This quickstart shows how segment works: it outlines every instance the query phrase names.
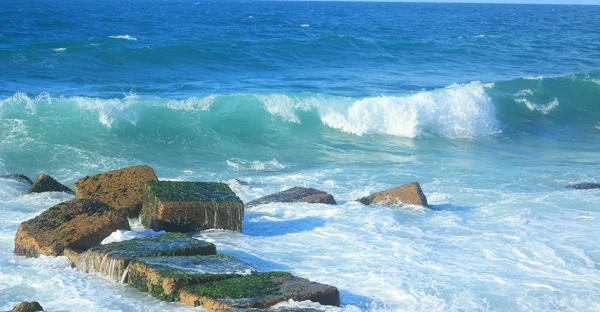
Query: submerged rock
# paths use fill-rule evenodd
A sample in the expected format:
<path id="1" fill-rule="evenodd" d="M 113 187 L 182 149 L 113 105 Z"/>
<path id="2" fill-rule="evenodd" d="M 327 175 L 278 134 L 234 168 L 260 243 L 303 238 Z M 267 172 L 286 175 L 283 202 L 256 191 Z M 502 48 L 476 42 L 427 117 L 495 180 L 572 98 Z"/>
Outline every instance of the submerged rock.
<path id="1" fill-rule="evenodd" d="M 144 194 L 142 210 L 142 225 L 157 231 L 163 230 L 168 231 L 186 232 L 211 228 L 241 231 L 244 211 L 244 204 L 229 187 L 227 184 L 212 182 L 152 181 L 144 183 Z"/>
<path id="2" fill-rule="evenodd" d="M 336 205 L 336 202 L 333 196 L 325 192 L 318 190 L 310 188 L 297 187 L 293 187 L 293 188 L 280 192 L 256 199 L 245 204 L 249 207 L 264 204 L 275 202 L 294 202 L 317 203 L 321 203 L 325 204 Z"/>
<path id="3" fill-rule="evenodd" d="M 45 174 L 40 174 L 36 180 L 29 189 L 28 193 L 54 192 L 62 192 L 71 194 L 75 193 L 69 188 L 60 183 L 50 176 Z"/>
<path id="4" fill-rule="evenodd" d="M 422 206 L 427 208 L 428 206 L 427 200 L 418 182 L 412 182 L 407 184 L 384 191 L 361 198 L 356 200 L 366 205 L 374 204 L 381 205 L 402 205 L 404 204 Z"/>
<path id="5" fill-rule="evenodd" d="M 299 301 L 308 300 L 326 305 L 340 306 L 339 290 L 335 287 L 313 282 L 297 277 L 285 272 L 267 272 L 194 285 L 184 287 L 180 292 L 181 302 L 191 306 L 202 306 L 207 309 L 214 310 L 224 310 L 244 308 L 268 308 L 280 302 L 292 299 Z"/>
<path id="6" fill-rule="evenodd" d="M 32 185 L 33 183 L 28 177 L 22 174 L 11 174 L 9 175 L 4 175 L 0 176 L 0 178 L 2 178 L 11 179 L 21 183 Z"/>
<path id="7" fill-rule="evenodd" d="M 600 189 L 600 183 L 599 183 L 583 182 L 585 183 L 580 183 L 568 186 L 568 188 L 570 188 L 580 190 L 599 189 Z"/>
<path id="8" fill-rule="evenodd" d="M 104 203 L 96 200 L 77 199 L 65 202 L 52 207 L 34 218 L 21 223 L 15 237 L 15 254 L 31 257 L 36 257 L 40 255 L 57 256 L 63 255 L 63 250 L 67 247 L 79 249 L 86 249 L 98 244 L 113 232 L 120 229 L 130 229 L 126 216 Z"/>
<path id="9" fill-rule="evenodd" d="M 75 183 L 75 188 L 76 198 L 96 199 L 105 202 L 118 210 L 124 209 L 131 216 L 137 216 L 141 210 L 142 202 L 142 186 L 144 182 L 158 180 L 154 171 L 151 167 L 143 165 L 141 166 L 136 166 L 120 169 L 82 178 Z"/>
<path id="10" fill-rule="evenodd" d="M 127 283 L 128 283 L 140 290 L 149 292 L 156 298 L 167 301 L 180 301 L 180 297 L 179 290 L 184 286 L 226 279 L 240 276 L 246 274 L 251 274 L 257 271 L 250 265 L 230 256 L 220 255 L 212 255 L 210 256 L 183 256 L 177 257 L 169 256 L 159 257 L 139 258 L 132 261 L 128 269 Z"/>
<path id="11" fill-rule="evenodd" d="M 14 312 L 31 312 L 44 311 L 42 307 L 38 302 L 34 301 L 30 302 L 21 302 L 10 311 Z"/>
<path id="12" fill-rule="evenodd" d="M 162 235 L 142 238 L 96 246 L 82 253 L 80 251 L 71 249 L 64 254 L 75 264 L 77 268 L 85 272 L 92 273 L 99 273 L 108 277 L 118 282 L 124 281 L 126 270 L 131 261 L 135 258 L 161 256 L 181 256 L 204 255 L 212 255 L 216 254 L 216 249 L 214 245 L 203 241 L 194 239 L 187 235 L 178 233 L 167 233 Z"/>

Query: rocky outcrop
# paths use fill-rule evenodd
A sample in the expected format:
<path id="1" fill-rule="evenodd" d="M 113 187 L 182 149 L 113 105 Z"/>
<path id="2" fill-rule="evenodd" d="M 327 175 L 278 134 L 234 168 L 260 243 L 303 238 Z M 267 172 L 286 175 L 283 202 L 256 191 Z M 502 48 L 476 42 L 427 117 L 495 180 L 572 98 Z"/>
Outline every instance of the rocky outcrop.
<path id="1" fill-rule="evenodd" d="M 21 302 L 10 311 L 14 312 L 31 312 L 44 311 L 42 307 L 38 302 L 34 301 L 32 302 Z"/>
<path id="2" fill-rule="evenodd" d="M 28 177 L 22 174 L 11 174 L 9 175 L 4 175 L 0 176 L 0 178 L 6 179 L 10 179 L 21 183 L 32 185 L 33 183 Z"/>
<path id="3" fill-rule="evenodd" d="M 64 248 L 86 249 L 98 244 L 113 232 L 120 229 L 130 229 L 127 218 L 121 213 L 104 203 L 96 200 L 76 199 L 56 205 L 34 218 L 21 223 L 15 238 L 15 254 L 36 257 L 40 255 L 57 256 L 63 255 Z"/>
<path id="4" fill-rule="evenodd" d="M 76 198 L 94 199 L 102 201 L 108 204 L 118 210 L 125 210 L 129 216 L 137 216 L 141 210 L 142 202 L 142 186 L 145 181 L 158 181 L 154 171 L 151 167 L 143 165 L 125 168 L 85 177 L 77 181 L 74 186 Z"/>
<path id="5" fill-rule="evenodd" d="M 568 188 L 570 188 L 580 190 L 599 189 L 600 189 L 600 183 L 596 183 L 584 182 L 585 183 L 580 183 L 568 186 Z"/>
<path id="6" fill-rule="evenodd" d="M 225 310 L 243 308 L 268 308 L 280 302 L 292 299 L 299 301 L 308 300 L 326 305 L 340 306 L 339 290 L 335 287 L 313 282 L 297 277 L 285 272 L 266 272 L 228 279 L 198 284 L 184 287 L 180 292 L 180 301 L 191 306 L 202 306 L 207 309 L 220 311 Z"/>
<path id="7" fill-rule="evenodd" d="M 244 211 L 244 204 L 229 187 L 228 184 L 212 182 L 151 181 L 144 183 L 142 213 L 142 225 L 157 231 L 162 230 L 180 232 L 187 232 L 212 228 L 241 231 Z"/>
<path id="8" fill-rule="evenodd" d="M 75 264 L 77 268 L 85 272 L 92 273 L 99 273 L 112 279 L 118 282 L 124 282 L 124 274 L 128 266 L 133 259 L 143 257 L 174 256 L 212 255 L 216 254 L 216 249 L 214 245 L 203 241 L 194 239 L 187 235 L 178 233 L 168 233 L 161 235 L 142 238 L 96 246 L 82 253 L 72 249 L 64 254 Z"/>
<path id="9" fill-rule="evenodd" d="M 69 188 L 60 183 L 50 176 L 45 174 L 40 174 L 36 180 L 29 189 L 28 193 L 56 192 L 62 192 L 71 194 L 75 193 Z"/>
<path id="10" fill-rule="evenodd" d="M 414 205 L 426 207 L 429 207 L 425 196 L 418 182 L 412 182 L 407 184 L 384 191 L 361 198 L 356 200 L 366 205 L 374 204 L 379 205 Z"/>
<path id="11" fill-rule="evenodd" d="M 155 297 L 162 300 L 176 302 L 180 301 L 180 297 L 179 290 L 185 286 L 237 277 L 246 274 L 256 273 L 256 269 L 249 265 L 233 257 L 222 255 L 213 255 L 211 256 L 192 256 L 172 257 L 174 256 L 160 257 L 138 258 L 133 260 L 128 269 L 127 283 L 142 291 L 147 291 Z"/>
<path id="12" fill-rule="evenodd" d="M 318 190 L 310 188 L 296 187 L 277 193 L 273 194 L 251 201 L 246 204 L 249 207 L 264 204 L 275 202 L 293 202 L 316 203 L 328 204 L 332 205 L 336 205 L 336 202 L 333 196 L 325 192 Z"/>

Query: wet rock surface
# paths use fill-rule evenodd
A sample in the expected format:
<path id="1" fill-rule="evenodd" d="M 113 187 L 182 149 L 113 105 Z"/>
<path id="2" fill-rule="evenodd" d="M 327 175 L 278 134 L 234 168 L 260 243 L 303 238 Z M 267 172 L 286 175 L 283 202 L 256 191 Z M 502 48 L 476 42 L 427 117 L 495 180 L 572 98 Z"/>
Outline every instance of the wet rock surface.
<path id="1" fill-rule="evenodd" d="M 21 223 L 15 238 L 15 254 L 36 257 L 40 255 L 57 256 L 63 255 L 64 248 L 86 249 L 98 244 L 113 232 L 120 229 L 130 229 L 127 218 L 121 213 L 104 203 L 99 201 L 83 199 L 77 199 L 58 204 L 32 219 Z"/>
<path id="2" fill-rule="evenodd" d="M 75 193 L 69 188 L 60 183 L 50 176 L 45 174 L 40 174 L 36 180 L 29 189 L 28 193 L 56 192 L 62 192 L 71 194 Z"/>
<path id="3" fill-rule="evenodd" d="M 290 189 L 253 200 L 245 204 L 249 207 L 276 202 L 284 202 L 286 203 L 293 202 L 318 203 L 336 205 L 336 202 L 333 196 L 325 192 L 311 188 L 295 187 Z"/>
<path id="4" fill-rule="evenodd" d="M 418 182 L 412 182 L 407 184 L 361 198 L 356 200 L 366 205 L 376 204 L 377 205 L 415 205 L 425 207 L 429 207 L 427 200 Z"/>
<path id="5" fill-rule="evenodd" d="M 178 233 L 167 233 L 162 235 L 142 238 L 96 246 L 84 252 L 77 253 L 77 252 L 66 254 L 69 258 L 80 270 L 90 273 L 98 273 L 119 282 L 123 280 L 125 271 L 130 263 L 135 258 L 161 256 L 179 256 L 202 255 L 212 255 L 216 254 L 216 249 L 214 245 L 203 241 L 194 239 L 187 235 Z"/>
<path id="6" fill-rule="evenodd" d="M 34 301 L 32 302 L 21 302 L 10 311 L 14 312 L 31 312 L 44 311 L 42 307 L 38 302 Z"/>
<path id="7" fill-rule="evenodd" d="M 0 178 L 3 179 L 8 179 L 13 180 L 17 182 L 27 184 L 32 185 L 33 183 L 28 177 L 22 174 L 11 174 L 7 175 L 1 175 Z"/>
<path id="8" fill-rule="evenodd" d="M 105 202 L 118 210 L 125 210 L 129 216 L 137 216 L 141 210 L 142 202 L 142 187 L 144 182 L 158 180 L 154 171 L 151 167 L 143 165 L 125 168 L 85 177 L 77 181 L 74 188 L 76 194 L 76 198 L 95 199 Z"/>
<path id="9" fill-rule="evenodd" d="M 584 182 L 585 183 L 580 183 L 568 186 L 568 188 L 580 190 L 581 190 L 600 189 L 600 183 Z"/>
<path id="10" fill-rule="evenodd" d="M 244 308 L 268 308 L 280 302 L 292 299 L 299 301 L 308 300 L 326 305 L 340 306 L 339 292 L 336 287 L 313 282 L 297 277 L 285 272 L 266 272 L 228 279 L 184 287 L 180 292 L 181 302 L 191 306 L 202 306 L 207 309 L 220 311 L 224 310 Z"/>
<path id="11" fill-rule="evenodd" d="M 142 223 L 147 227 L 157 231 L 161 230 L 181 232 L 188 232 L 212 228 L 236 231 L 241 231 L 244 211 L 244 204 L 226 184 L 213 182 L 191 182 L 169 181 L 149 181 L 144 184 L 144 194 L 142 210 Z"/>
<path id="12" fill-rule="evenodd" d="M 180 301 L 179 290 L 184 286 L 226 279 L 257 272 L 257 270 L 248 264 L 233 257 L 222 255 L 213 255 L 209 256 L 185 256 L 175 257 L 171 256 L 138 258 L 132 261 L 128 269 L 127 283 L 130 284 L 140 290 L 148 292 L 158 299 L 169 301 Z"/>

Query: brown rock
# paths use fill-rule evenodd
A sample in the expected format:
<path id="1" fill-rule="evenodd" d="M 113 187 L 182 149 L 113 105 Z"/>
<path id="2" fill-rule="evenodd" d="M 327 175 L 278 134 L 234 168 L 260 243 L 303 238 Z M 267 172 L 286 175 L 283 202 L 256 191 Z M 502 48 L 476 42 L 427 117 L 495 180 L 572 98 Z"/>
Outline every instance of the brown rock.
<path id="1" fill-rule="evenodd" d="M 75 194 L 71 189 L 63 185 L 50 176 L 45 174 L 40 174 L 27 193 L 55 192 L 62 192 L 71 194 Z"/>
<path id="2" fill-rule="evenodd" d="M 183 256 L 212 255 L 216 254 L 216 249 L 214 245 L 200 240 L 194 239 L 187 235 L 179 233 L 168 233 L 161 235 L 135 239 L 96 246 L 80 254 L 75 250 L 64 253 L 76 266 L 79 270 L 89 273 L 98 273 L 108 277 L 118 282 L 126 282 L 126 277 L 125 272 L 131 261 L 136 258 L 147 257 L 172 256 Z"/>
<path id="3" fill-rule="evenodd" d="M 187 232 L 212 228 L 241 231 L 244 211 L 244 204 L 225 183 L 205 182 L 155 181 L 149 181 L 144 184 L 144 195 L 142 211 L 142 225 L 157 231 L 162 230 L 180 232 Z"/>
<path id="4" fill-rule="evenodd" d="M 418 182 L 412 182 L 407 184 L 361 198 L 361 199 L 356 200 L 366 205 L 374 204 L 381 205 L 401 205 L 405 204 L 422 206 L 427 208 L 428 206 L 427 200 Z"/>
<path id="5" fill-rule="evenodd" d="M 158 180 L 152 168 L 148 166 L 135 166 L 121 169 L 120 169 L 82 178 L 75 183 L 75 190 L 76 198 L 95 199 L 105 202 L 117 210 L 126 209 L 128 216 L 136 216 L 140 213 L 142 198 L 142 186 L 144 182 Z"/>
<path id="6" fill-rule="evenodd" d="M 256 199 L 246 204 L 249 207 L 264 204 L 275 202 L 294 202 L 317 203 L 321 203 L 325 204 L 336 205 L 336 202 L 332 195 L 322 191 L 310 188 L 297 187 L 293 187 L 293 188 L 280 192 Z"/>
<path id="7" fill-rule="evenodd" d="M 104 203 L 96 200 L 74 199 L 57 205 L 45 211 L 37 217 L 21 223 L 15 238 L 15 254 L 31 257 L 36 257 L 40 255 L 58 256 L 63 254 L 64 248 L 85 249 L 96 245 L 113 232 L 120 229 L 130 229 L 127 218 L 121 213 Z"/>
<path id="8" fill-rule="evenodd" d="M 38 302 L 34 301 L 32 302 L 21 302 L 10 311 L 14 312 L 31 312 L 44 311 L 42 307 Z"/>
<path id="9" fill-rule="evenodd" d="M 181 302 L 191 306 L 202 306 L 208 310 L 222 311 L 243 308 L 268 308 L 280 302 L 292 299 L 299 301 L 308 300 L 326 305 L 339 306 L 340 302 L 339 290 L 335 287 L 310 281 L 289 274 L 285 272 L 266 272 L 240 277 L 187 286 L 180 290 L 180 298 Z"/>
<path id="10" fill-rule="evenodd" d="M 13 180 L 22 183 L 32 185 L 33 183 L 28 177 L 22 174 L 11 174 L 9 175 L 4 175 L 0 176 L 0 178 L 12 179 Z"/>

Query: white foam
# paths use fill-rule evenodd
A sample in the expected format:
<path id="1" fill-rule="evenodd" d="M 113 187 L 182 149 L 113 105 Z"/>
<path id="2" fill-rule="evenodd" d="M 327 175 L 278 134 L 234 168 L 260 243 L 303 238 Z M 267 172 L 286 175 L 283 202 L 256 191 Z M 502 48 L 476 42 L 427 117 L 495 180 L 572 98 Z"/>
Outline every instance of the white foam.
<path id="1" fill-rule="evenodd" d="M 529 110 L 533 111 L 537 111 L 542 113 L 543 114 L 548 114 L 559 106 L 560 104 L 557 98 L 543 105 L 537 104 L 525 98 L 519 98 L 514 100 L 517 101 L 515 102 L 526 105 Z"/>
<path id="2" fill-rule="evenodd" d="M 518 96 L 528 96 L 533 95 L 533 91 L 530 89 L 526 89 L 518 91 L 515 95 Z"/>
<path id="3" fill-rule="evenodd" d="M 167 103 L 168 107 L 175 110 L 192 111 L 196 110 L 199 111 L 208 111 L 213 103 L 217 96 L 218 95 L 210 95 L 205 97 L 199 98 L 195 97 L 191 97 L 185 100 L 172 100 Z"/>
<path id="4" fill-rule="evenodd" d="M 155 231 L 151 229 L 141 231 L 136 231 L 118 230 L 112 233 L 101 242 L 101 244 L 106 244 L 125 241 L 137 238 L 156 236 L 160 235 L 165 234 L 165 231 Z"/>
<path id="5" fill-rule="evenodd" d="M 67 50 L 67 48 L 56 48 L 51 50 L 54 50 L 52 51 L 58 52 L 62 52 Z"/>
<path id="6" fill-rule="evenodd" d="M 331 107 L 321 108 L 321 118 L 324 124 L 340 130 L 358 135 L 371 134 L 386 134 L 412 138 L 425 134 L 429 134 L 451 138 L 471 138 L 491 135 L 499 132 L 498 123 L 495 117 L 495 108 L 490 98 L 485 91 L 485 86 L 478 82 L 464 85 L 455 85 L 442 89 L 431 91 L 425 91 L 409 96 L 383 96 L 356 100 L 347 109 L 338 109 Z"/>
<path id="7" fill-rule="evenodd" d="M 295 112 L 298 110 L 303 111 L 307 111 L 319 106 L 319 99 L 314 97 L 299 97 L 282 94 L 267 94 L 263 95 L 256 95 L 255 98 L 261 102 L 270 114 L 280 116 L 286 121 L 301 124 L 300 119 Z"/>
<path id="8" fill-rule="evenodd" d="M 275 159 L 268 161 L 259 161 L 257 160 L 253 161 L 249 161 L 237 158 L 234 158 L 226 160 L 227 165 L 231 168 L 238 171 L 278 171 L 286 168 L 286 165 L 280 163 Z"/>
<path id="9" fill-rule="evenodd" d="M 308 24 L 303 24 L 299 25 L 299 26 L 304 28 L 309 27 L 311 26 Z"/>
<path id="10" fill-rule="evenodd" d="M 130 35 L 119 35 L 117 36 L 109 36 L 109 38 L 119 39 L 123 39 L 127 40 L 136 41 L 137 39 L 137 38 L 129 36 Z"/>

